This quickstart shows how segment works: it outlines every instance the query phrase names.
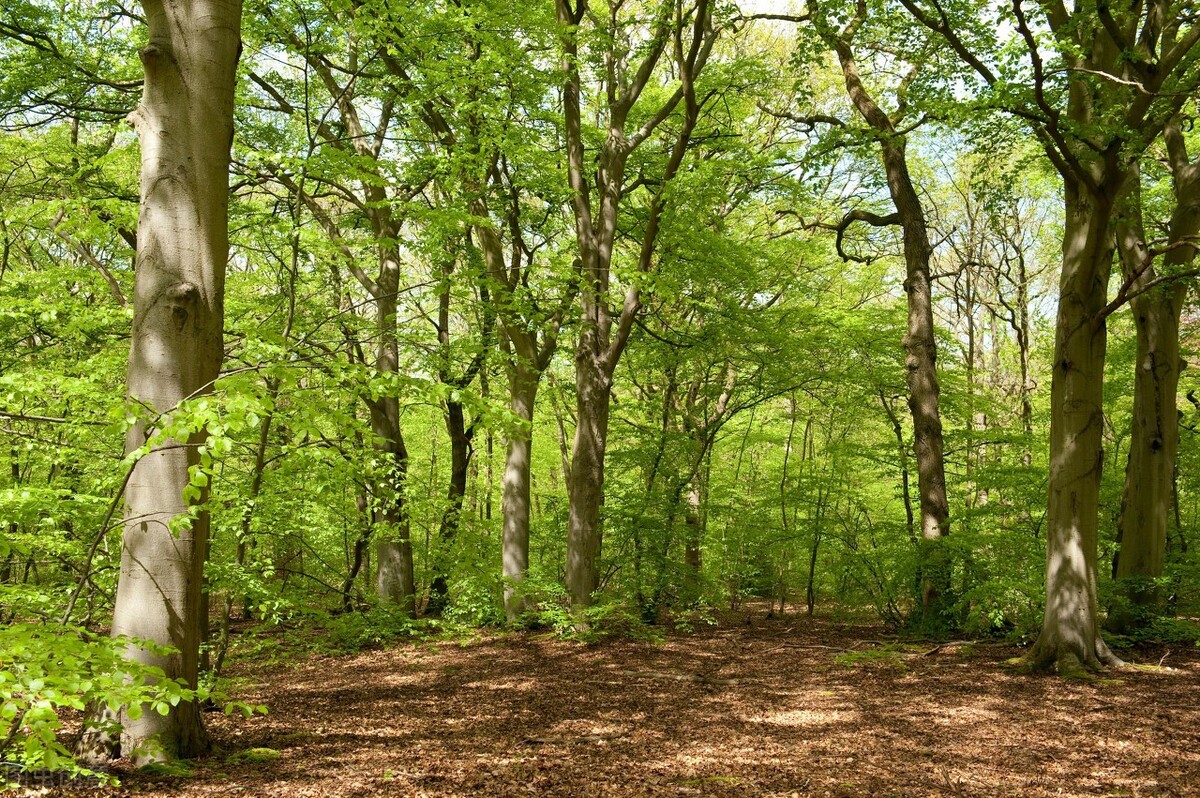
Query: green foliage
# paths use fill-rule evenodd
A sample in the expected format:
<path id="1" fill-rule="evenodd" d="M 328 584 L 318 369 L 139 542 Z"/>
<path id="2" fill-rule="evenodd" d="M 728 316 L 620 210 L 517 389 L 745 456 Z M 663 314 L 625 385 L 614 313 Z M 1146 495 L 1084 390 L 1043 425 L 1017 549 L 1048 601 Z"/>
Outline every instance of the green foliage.
<path id="1" fill-rule="evenodd" d="M 139 771 L 149 775 L 172 778 L 190 778 L 196 775 L 193 765 L 185 760 L 166 762 L 151 762 L 140 767 Z"/>
<path id="2" fill-rule="evenodd" d="M 400 640 L 424 635 L 434 628 L 431 621 L 413 619 L 395 607 L 383 605 L 370 608 L 364 612 L 348 612 L 334 615 L 322 621 L 321 628 L 322 633 L 315 638 L 314 649 L 325 653 L 338 654 L 349 653 L 391 645 Z"/>
<path id="3" fill-rule="evenodd" d="M 147 710 L 164 715 L 179 702 L 205 700 L 207 692 L 188 689 L 185 685 L 165 678 L 160 668 L 138 664 L 124 657 L 126 648 L 133 645 L 165 655 L 167 650 L 150 642 L 96 636 L 79 627 L 47 624 L 15 623 L 0 630 L 0 713 L 0 758 L 28 769 L 45 769 L 73 774 L 90 773 L 78 765 L 58 737 L 62 711 L 105 708 L 115 713 L 123 707 L 132 718 Z"/>
<path id="4" fill-rule="evenodd" d="M 574 303 L 580 284 L 562 137 L 561 33 L 550 3 L 360 3 L 335 12 L 315 2 L 247 4 L 238 108 L 225 313 L 226 364 L 214 389 L 162 415 L 124 397 L 138 205 L 138 144 L 121 122 L 140 92 L 142 23 L 110 0 L 70 5 L 14 0 L 0 23 L 0 556 L 0 732 L 5 757 L 31 767 L 74 768 L 57 735 L 60 712 L 92 704 L 161 710 L 198 696 L 121 659 L 122 643 L 96 635 L 109 621 L 119 569 L 122 479 L 136 460 L 160 444 L 190 445 L 195 456 L 176 533 L 208 512 L 213 533 L 205 577 L 212 609 L 258 622 L 226 639 L 234 655 L 281 665 L 306 652 L 345 653 L 457 629 L 502 624 L 501 525 L 505 438 L 532 435 L 531 573 L 519 588 L 529 610 L 515 625 L 590 642 L 615 637 L 658 640 L 663 620 L 688 633 L 712 622 L 712 607 L 759 599 L 794 607 L 910 628 L 920 624 L 916 470 L 904 372 L 905 292 L 897 229 L 858 224 L 843 229 L 843 259 L 833 241 L 846 212 L 889 208 L 877 137 L 858 122 L 828 44 L 856 8 L 835 4 L 783 37 L 719 4 L 720 38 L 696 88 L 704 109 L 677 177 L 661 180 L 681 118 L 676 110 L 629 157 L 607 292 L 614 308 L 633 285 L 641 308 L 613 380 L 600 593 L 586 610 L 573 609 L 562 584 L 569 513 L 566 479 L 577 396 L 567 344 L 587 329 Z M 1042 613 L 1050 369 L 1062 199 L 1038 142 L 996 107 L 1033 107 L 1031 63 L 998 7 L 943 3 L 964 44 L 987 54 L 998 79 L 985 87 L 935 37 L 890 3 L 871 2 L 857 39 L 862 78 L 906 131 L 908 158 L 930 217 L 951 536 L 951 617 L 934 619 L 975 634 L 1030 639 Z M 1131 639 L 1187 644 L 1200 639 L 1189 620 L 1200 611 L 1200 549 L 1189 537 L 1200 521 L 1200 445 L 1195 408 L 1185 403 L 1163 599 Z M 1131 428 L 1135 333 L 1125 311 L 1108 318 L 1100 583 L 1108 606 L 1122 609 L 1108 576 Z M 372 602 L 373 545 L 409 534 L 420 608 L 435 577 L 444 577 L 450 598 L 437 625 Z M 629 32 L 649 29 L 648 7 L 634 2 L 588 18 L 579 31 L 584 82 L 606 71 L 606 46 L 622 71 L 648 51 Z M 545 367 L 533 423 L 517 421 L 505 392 L 522 334 L 565 343 Z M 462 510 L 452 513 L 446 422 L 454 406 L 473 434 Z M 1174 199 L 1158 143 L 1143 166 L 1147 218 L 1167 219 Z M 628 112 L 635 129 L 678 85 L 668 55 Z M 603 92 L 583 91 L 588 158 L 604 139 Z M 384 400 L 394 401 L 405 453 L 392 458 L 379 447 Z M 1058 52 L 1046 68 L 1045 102 L 1059 103 L 1068 85 Z M 379 320 L 383 267 L 396 270 L 396 319 Z M 664 203 L 650 269 L 640 262 L 653 199 Z M 898 651 L 847 653 L 842 665 L 903 664 Z M 484 232 L 497 236 L 506 263 L 489 265 L 480 246 Z M 396 339 L 394 369 L 377 364 L 380 342 Z M 1035 36 L 1047 49 L 1064 45 L 1034 20 Z M 1200 388 L 1193 369 L 1183 375 L 1180 397 Z M 1185 358 L 1197 334 L 1185 313 Z"/>

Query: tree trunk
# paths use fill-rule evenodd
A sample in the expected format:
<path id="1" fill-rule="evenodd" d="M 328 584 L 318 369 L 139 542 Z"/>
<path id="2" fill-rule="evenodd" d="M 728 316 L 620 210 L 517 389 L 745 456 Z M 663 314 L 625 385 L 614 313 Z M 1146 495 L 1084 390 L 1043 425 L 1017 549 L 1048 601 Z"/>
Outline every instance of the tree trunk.
<path id="1" fill-rule="evenodd" d="M 525 600 L 521 586 L 527 575 L 529 562 L 530 496 L 532 425 L 535 401 L 541 375 L 535 366 L 522 359 L 518 355 L 509 370 L 510 394 L 510 408 L 520 423 L 508 436 L 502 491 L 503 515 L 503 535 L 502 550 L 505 610 L 509 621 L 515 620 L 525 609 Z"/>
<path id="2" fill-rule="evenodd" d="M 396 605 L 410 615 L 415 610 L 415 586 L 409 517 L 404 494 L 409 458 L 399 420 L 399 402 L 396 396 L 383 396 L 370 402 L 372 429 L 376 439 L 376 447 L 383 457 L 380 467 L 384 475 L 376 480 L 374 501 L 379 505 L 378 517 L 383 523 L 383 536 L 377 542 L 377 562 L 376 591 L 382 601 Z M 375 299 L 377 306 L 377 328 L 380 339 L 378 346 L 376 369 L 380 374 L 392 374 L 398 371 L 398 346 L 396 336 L 396 301 L 399 267 L 396 256 L 388 252 L 381 260 L 379 292 Z"/>
<path id="3" fill-rule="evenodd" d="M 445 421 L 451 448 L 451 470 L 448 488 L 447 505 L 439 525 L 438 539 L 441 550 L 438 559 L 438 572 L 431 584 L 426 613 L 439 616 L 449 603 L 448 570 L 449 551 L 458 530 L 469 474 L 474 428 L 467 425 L 462 402 L 447 400 Z"/>
<path id="4" fill-rule="evenodd" d="M 349 612 L 353 607 L 353 599 L 352 592 L 354 582 L 362 571 L 367 559 L 372 525 L 368 520 L 363 526 L 355 540 L 352 549 L 350 566 L 341 588 L 342 598 L 342 612 Z M 356 508 L 360 517 L 369 518 L 369 501 L 365 489 L 361 489 L 356 499 Z M 357 435 L 358 442 L 361 446 L 361 435 Z"/>
<path id="5" fill-rule="evenodd" d="M 866 219 L 874 224 L 899 224 L 902 229 L 906 277 L 904 285 L 908 301 L 907 331 L 904 339 L 909 407 L 913 420 L 920 518 L 919 565 L 921 578 L 920 597 L 922 622 L 940 626 L 949 623 L 951 571 L 950 557 L 941 539 L 949 534 L 949 511 L 946 491 L 940 401 L 932 307 L 932 291 L 929 262 L 933 252 L 924 211 L 911 179 L 907 162 L 905 134 L 895 129 L 904 111 L 891 116 L 885 113 L 868 91 L 859 72 L 852 47 L 853 34 L 867 10 L 861 5 L 854 21 L 830 40 L 839 58 L 847 93 L 859 114 L 880 136 L 881 155 L 895 214 L 887 219 Z"/>
<path id="6" fill-rule="evenodd" d="M 907 330 L 904 341 L 909 407 L 913 420 L 914 444 L 920 517 L 920 537 L 921 603 L 923 620 L 939 625 L 949 622 L 951 569 L 950 557 L 940 540 L 949 534 L 949 516 L 944 465 L 942 426 L 940 416 L 940 390 L 937 374 L 929 261 L 932 254 L 924 212 L 908 172 L 904 140 L 899 138 L 883 143 L 883 155 L 890 191 L 902 225 L 906 271 L 904 286 L 908 299 Z"/>
<path id="7" fill-rule="evenodd" d="M 604 466 L 610 407 L 612 377 L 642 305 L 636 279 L 628 287 L 618 314 L 611 310 L 609 292 L 619 213 L 625 190 L 625 170 L 630 155 L 677 106 L 683 106 L 682 120 L 657 188 L 650 200 L 636 269 L 643 274 L 652 270 L 666 192 L 687 153 L 700 111 L 694 84 L 716 41 L 709 0 L 699 0 L 689 12 L 661 18 L 649 29 L 641 47 L 640 63 L 618 70 L 631 78 L 616 85 L 613 70 L 596 95 L 608 98 L 604 113 L 607 134 L 593 165 L 587 162 L 582 120 L 583 83 L 580 72 L 579 27 L 587 16 L 587 5 L 556 0 L 556 14 L 562 28 L 564 134 L 568 177 L 579 254 L 581 326 L 576 350 L 577 424 L 568 484 L 569 500 L 566 582 L 575 610 L 587 607 L 599 583 L 599 559 L 601 551 Z M 629 130 L 629 115 L 673 39 L 672 68 L 681 88 L 665 100 L 641 128 Z M 610 50 L 608 59 L 625 59 Z M 594 204 L 591 177 L 596 190 Z M 690 42 L 684 31 L 690 28 Z"/>
<path id="8" fill-rule="evenodd" d="M 1112 570 L 1123 600 L 1109 612 L 1108 629 L 1126 634 L 1134 630 L 1160 600 L 1156 581 L 1163 573 L 1174 488 L 1174 473 L 1179 442 L 1177 408 L 1177 396 L 1180 373 L 1185 364 L 1180 355 L 1180 319 L 1187 287 L 1175 282 L 1132 296 L 1131 303 L 1137 338 L 1132 433 L 1117 533 L 1119 547 Z M 1200 228 L 1200 163 L 1176 165 L 1174 179 L 1175 206 L 1168 231 L 1169 250 L 1164 257 L 1165 273 L 1178 272 L 1195 260 L 1195 245 L 1190 242 Z M 1140 190 L 1131 190 L 1131 223 L 1117 228 L 1123 269 L 1135 292 L 1144 291 L 1157 275 L 1144 261 L 1148 256 L 1140 210 Z"/>
<path id="9" fill-rule="evenodd" d="M 258 443 L 256 449 L 249 493 L 240 522 L 240 531 L 237 536 L 236 549 L 236 563 L 240 568 L 245 565 L 247 553 L 255 544 L 252 532 L 254 512 L 258 498 L 261 492 L 271 429 L 274 418 L 274 412 L 270 412 L 263 419 L 260 426 Z M 241 617 L 245 619 L 250 618 L 253 612 L 248 595 L 242 595 L 241 600 Z M 278 383 L 268 379 L 268 395 L 273 402 L 278 392 Z"/>
<path id="10" fill-rule="evenodd" d="M 1099 669 L 1106 664 L 1121 664 L 1104 643 L 1098 629 L 1097 552 L 1099 492 L 1103 455 L 1103 377 L 1106 343 L 1105 309 L 1113 256 L 1111 229 L 1115 188 L 1086 192 L 1075 181 L 1066 182 L 1066 211 L 1051 394 L 1050 464 L 1047 521 L 1046 606 L 1041 634 L 1026 658 L 1026 665 L 1033 670 L 1054 666 L 1065 676 Z"/>
<path id="11" fill-rule="evenodd" d="M 223 290 L 228 247 L 228 170 L 232 137 L 235 72 L 240 50 L 241 0 L 200 0 L 193 2 L 146 0 L 144 7 L 149 33 L 147 46 L 140 52 L 146 75 L 141 106 L 129 116 L 141 141 L 142 161 L 133 326 L 128 371 L 128 396 L 165 417 L 186 399 L 208 392 L 217 376 L 223 352 Z M 177 652 L 161 656 L 131 645 L 127 655 L 195 688 L 199 658 L 201 591 L 209 518 L 204 511 L 173 533 L 171 520 L 188 513 L 192 504 L 183 498 L 206 433 L 197 430 L 188 441 L 165 441 L 139 460 L 126 490 L 127 511 L 112 634 L 146 639 L 175 648 Z M 136 721 L 122 712 L 120 752 L 142 762 L 194 757 L 210 745 L 195 702 L 181 702 L 164 716 L 146 707 Z M 154 431 L 148 421 L 139 421 L 127 435 L 126 452 L 137 451 Z"/>
<path id="12" fill-rule="evenodd" d="M 699 470 L 688 487 L 685 511 L 685 547 L 684 560 L 687 567 L 688 579 L 693 582 L 693 586 L 698 588 L 702 569 L 702 544 L 704 532 L 704 513 L 703 509 L 704 487 L 704 472 Z"/>
<path id="13" fill-rule="evenodd" d="M 903 427 L 899 418 L 885 392 L 880 388 L 877 393 L 891 425 L 896 439 L 901 481 L 901 496 L 905 512 L 907 534 L 910 540 L 916 540 L 915 514 L 911 499 L 910 478 L 907 459 L 908 451 L 905 445 Z"/>
<path id="14" fill-rule="evenodd" d="M 599 587 L 599 558 L 602 548 L 601 510 L 603 505 L 604 467 L 610 407 L 611 381 L 604 369 L 590 356 L 582 344 L 576 358 L 577 422 L 572 451 L 571 470 L 568 479 L 569 509 L 566 580 L 573 607 L 582 608 L 591 605 L 593 592 Z M 585 329 L 580 338 L 596 334 Z"/>

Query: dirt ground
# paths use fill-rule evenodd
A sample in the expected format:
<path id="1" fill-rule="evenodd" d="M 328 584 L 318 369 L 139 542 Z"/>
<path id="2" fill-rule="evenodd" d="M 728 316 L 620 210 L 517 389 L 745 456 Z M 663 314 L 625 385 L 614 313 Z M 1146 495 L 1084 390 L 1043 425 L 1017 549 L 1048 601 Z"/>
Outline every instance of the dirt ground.
<path id="1" fill-rule="evenodd" d="M 276 664 L 256 674 L 243 662 L 231 669 L 239 698 L 270 707 L 266 717 L 207 715 L 218 749 L 186 779 L 125 772 L 116 795 L 249 796 L 676 796 L 1200 796 L 1200 650 L 1154 650 L 1132 655 L 1155 668 L 1112 673 L 1092 684 L 1018 675 L 1004 665 L 1020 649 L 991 643 L 944 645 L 896 642 L 879 630 L 792 618 L 767 620 L 757 611 L 689 636 L 670 636 L 661 643 L 623 642 L 587 646 L 530 633 L 485 635 L 471 641 L 416 644 L 342 657 L 309 657 Z M 280 756 L 267 762 L 238 761 L 249 748 L 274 748 Z"/>

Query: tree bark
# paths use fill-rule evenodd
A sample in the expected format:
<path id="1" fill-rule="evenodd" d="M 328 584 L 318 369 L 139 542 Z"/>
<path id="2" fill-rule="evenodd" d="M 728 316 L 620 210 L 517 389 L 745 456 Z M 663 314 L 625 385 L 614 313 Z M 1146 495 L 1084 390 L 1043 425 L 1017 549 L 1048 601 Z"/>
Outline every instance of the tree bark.
<path id="1" fill-rule="evenodd" d="M 709 0 L 700 0 L 691 10 L 657 14 L 646 38 L 637 49 L 641 54 L 637 64 L 623 64 L 626 56 L 610 49 L 601 54 L 606 68 L 597 95 L 607 99 L 602 113 L 605 138 L 597 154 L 594 169 L 586 165 L 578 29 L 587 15 L 587 4 L 556 0 L 557 17 L 561 26 L 564 124 L 568 177 L 579 253 L 581 322 L 575 357 L 577 392 L 577 424 L 568 484 L 569 504 L 566 580 L 573 607 L 578 611 L 588 606 L 599 583 L 599 564 L 602 547 L 601 513 L 604 493 L 604 468 L 613 375 L 642 304 L 636 280 L 628 287 L 618 313 L 610 307 L 611 270 L 628 158 L 678 106 L 683 105 L 682 119 L 658 186 L 650 201 L 636 269 L 643 273 L 651 271 L 667 189 L 686 156 L 700 111 L 694 82 L 707 60 L 717 36 Z M 666 51 L 672 53 L 679 88 L 656 108 L 646 108 L 643 126 L 630 130 L 629 117 Z M 616 44 L 619 6 L 612 6 L 609 21 L 608 40 Z M 594 173 L 595 203 L 589 178 Z"/>
<path id="2" fill-rule="evenodd" d="M 883 143 L 883 156 L 892 198 L 902 224 L 906 270 L 904 286 L 908 299 L 907 330 L 904 342 L 909 409 L 913 420 L 914 450 L 917 473 L 920 519 L 921 607 L 926 620 L 939 624 L 948 623 L 951 606 L 951 562 L 940 540 L 950 532 L 940 410 L 940 389 L 937 374 L 932 305 L 932 290 L 929 264 L 932 253 L 924 212 L 908 171 L 904 138 L 897 138 Z"/>
<path id="3" fill-rule="evenodd" d="M 1046 606 L 1041 634 L 1025 661 L 1032 670 L 1053 666 L 1064 675 L 1100 669 L 1103 665 L 1121 663 L 1103 642 L 1098 626 L 1097 567 L 1098 507 L 1103 455 L 1103 377 L 1106 342 L 1104 312 L 1113 256 L 1111 224 L 1118 184 L 1099 184 L 1096 190 L 1086 191 L 1077 182 L 1066 181 L 1066 211 L 1051 394 L 1050 464 L 1047 521 Z"/>
<path id="4" fill-rule="evenodd" d="M 509 367 L 510 407 L 519 424 L 508 435 L 502 490 L 503 520 L 502 562 L 504 582 L 504 602 L 508 621 L 514 621 L 525 610 L 525 600 L 521 586 L 528 572 L 530 527 L 532 422 L 541 373 L 537 367 L 518 356 Z"/>
<path id="5" fill-rule="evenodd" d="M 451 449 L 451 469 L 447 491 L 447 504 L 439 525 L 438 539 L 441 547 L 438 572 L 431 584 L 427 613 L 439 616 L 446 608 L 449 602 L 449 589 L 446 563 L 450 554 L 449 550 L 458 531 L 468 479 L 471 458 L 473 453 L 472 444 L 474 425 L 467 425 L 462 402 L 447 400 L 445 407 L 445 422 Z"/>
<path id="6" fill-rule="evenodd" d="M 1106 626 L 1114 632 L 1129 633 L 1146 620 L 1146 614 L 1160 601 L 1156 581 L 1163 573 L 1174 488 L 1174 475 L 1178 446 L 1177 393 L 1181 370 L 1186 365 L 1180 356 L 1180 319 L 1187 287 L 1179 282 L 1153 287 L 1157 276 L 1148 252 L 1142 220 L 1140 190 L 1135 186 L 1130 192 L 1131 208 L 1126 222 L 1117 227 L 1123 273 L 1135 292 L 1130 301 L 1137 338 L 1132 432 L 1117 533 L 1119 546 L 1112 569 L 1123 601 L 1111 609 Z M 1192 263 L 1197 249 L 1193 239 L 1200 230 L 1200 161 L 1188 162 L 1180 131 L 1174 126 L 1166 133 L 1174 148 L 1172 162 L 1175 205 L 1168 229 L 1168 249 L 1163 259 L 1166 274 L 1180 271 Z"/>
<path id="7" fill-rule="evenodd" d="M 183 401 L 210 391 L 223 357 L 223 290 L 228 247 L 228 171 L 232 139 L 235 72 L 240 50 L 241 0 L 145 0 L 148 45 L 140 52 L 146 75 L 142 103 L 130 117 L 141 142 L 142 159 L 133 325 L 128 371 L 128 393 L 131 399 L 165 418 Z M 146 639 L 175 648 L 177 652 L 161 656 L 131 644 L 126 653 L 132 660 L 162 668 L 166 676 L 196 688 L 199 657 L 202 575 L 210 519 L 204 511 L 173 534 L 171 520 L 188 513 L 192 503 L 183 498 L 206 435 L 201 429 L 185 441 L 165 441 L 138 461 L 126 490 L 126 518 L 112 635 Z M 162 761 L 201 754 L 210 746 L 196 703 L 183 701 L 164 716 L 145 707 L 137 720 L 122 712 L 120 751 L 137 762 Z M 136 451 L 155 432 L 150 421 L 142 420 L 127 435 L 126 452 Z"/>
<path id="8" fill-rule="evenodd" d="M 379 505 L 378 518 L 383 523 L 382 536 L 377 539 L 377 562 L 376 589 L 378 597 L 412 615 L 415 609 L 415 584 L 410 531 L 410 520 L 404 493 L 409 461 L 409 457 L 399 419 L 399 401 L 397 396 L 382 396 L 369 402 L 372 428 L 382 460 L 379 466 L 383 476 L 376 480 L 374 501 Z M 385 252 L 381 258 L 380 275 L 374 299 L 377 306 L 377 331 L 379 338 L 375 369 L 381 374 L 393 374 L 398 372 L 398 345 L 396 333 L 396 322 L 399 263 L 396 253 Z"/>
<path id="9" fill-rule="evenodd" d="M 604 473 L 611 394 L 611 378 L 582 343 L 576 358 L 577 422 L 572 448 L 571 471 L 567 478 L 569 502 L 566 577 L 567 589 L 574 607 L 580 608 L 590 605 L 594 591 L 599 587 L 599 559 L 602 549 L 601 513 L 604 496 Z M 595 336 L 595 330 L 580 332 L 580 339 Z"/>

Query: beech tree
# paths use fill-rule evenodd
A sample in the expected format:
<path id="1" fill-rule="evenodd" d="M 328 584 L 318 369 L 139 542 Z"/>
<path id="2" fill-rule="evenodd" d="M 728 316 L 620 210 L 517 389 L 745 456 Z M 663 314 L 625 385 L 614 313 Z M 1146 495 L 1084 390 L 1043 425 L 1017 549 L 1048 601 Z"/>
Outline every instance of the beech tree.
<path id="1" fill-rule="evenodd" d="M 401 365 L 397 314 L 402 285 L 401 229 L 405 220 L 401 210 L 425 185 L 423 179 L 411 184 L 391 180 L 385 160 L 388 131 L 396 123 L 391 111 L 396 95 L 385 88 L 386 100 L 370 93 L 375 85 L 359 78 L 356 68 L 362 44 L 348 36 L 345 53 L 325 52 L 326 42 L 315 40 L 311 31 L 296 32 L 297 20 L 269 8 L 264 15 L 274 28 L 273 36 L 302 58 L 307 73 L 324 91 L 330 114 L 339 121 L 309 125 L 311 94 L 304 93 L 300 102 L 291 99 L 279 85 L 282 74 L 252 70 L 250 80 L 268 96 L 271 111 L 298 118 L 311 132 L 310 150 L 323 149 L 334 163 L 354 165 L 344 180 L 340 173 L 313 176 L 317 189 L 309 189 L 303 177 L 290 173 L 283 164 L 268 162 L 265 171 L 302 202 L 342 257 L 334 269 L 344 269 L 367 294 L 373 307 L 375 389 L 364 385 L 361 397 L 369 412 L 374 445 L 378 453 L 368 509 L 375 529 L 375 588 L 378 596 L 410 613 L 415 611 L 416 588 L 410 532 L 411 521 L 406 498 L 409 453 L 400 418 L 399 374 Z M 356 219 L 342 222 L 340 200 L 361 213 L 373 244 L 373 270 L 364 268 L 354 247 Z M 324 183 L 331 183 L 333 208 L 318 195 Z M 340 289 L 337 298 L 349 309 L 354 306 L 346 289 Z M 372 109 L 377 101 L 390 110 L 375 118 Z"/>
<path id="2" fill-rule="evenodd" d="M 576 640 L 686 632 L 723 611 L 843 618 L 872 612 L 885 626 L 1034 639 L 1025 665 L 1073 674 L 1118 664 L 1099 626 L 1131 634 L 1195 635 L 1200 563 L 1185 544 L 1199 518 L 1196 436 L 1177 430 L 1177 393 L 1200 405 L 1192 371 L 1200 170 L 1192 127 L 1200 64 L 1194 3 L 1000 0 L 815 0 L 786 13 L 699 0 L 560 0 L 519 7 L 501 0 L 259 4 L 248 13 L 227 0 L 63 3 L 15 0 L 0 24 L 0 694 L 0 759 L 27 767 L 74 768 L 59 710 L 93 707 L 83 748 L 94 759 L 168 760 L 206 749 L 198 700 L 220 701 L 220 672 L 288 622 L 284 644 L 332 654 L 470 627 L 536 628 Z"/>
<path id="3" fill-rule="evenodd" d="M 1180 355 L 1180 319 L 1188 287 L 1182 280 L 1195 260 L 1200 222 L 1200 159 L 1191 159 L 1180 119 L 1169 121 L 1163 132 L 1173 208 L 1166 226 L 1166 241 L 1160 247 L 1149 241 L 1143 217 L 1140 168 L 1132 175 L 1125 207 L 1115 229 L 1123 282 L 1109 309 L 1128 300 L 1134 318 L 1137 347 L 1134 369 L 1133 424 L 1117 531 L 1118 550 L 1114 558 L 1113 577 L 1120 581 L 1124 604 L 1111 608 L 1107 626 L 1117 632 L 1130 632 L 1144 618 L 1138 617 L 1157 603 L 1159 593 L 1155 581 L 1163 575 L 1179 438 L 1177 399 L 1180 373 L 1185 364 Z M 1154 266 L 1161 260 L 1161 271 Z"/>
<path id="4" fill-rule="evenodd" d="M 1196 59 L 1200 28 L 1179 2 L 1080 3 L 1071 8 L 1054 1 L 1029 10 L 1021 0 L 1013 3 L 1010 20 L 1024 60 L 1001 62 L 998 53 L 977 50 L 997 34 L 940 6 L 913 0 L 900 0 L 919 22 L 940 34 L 981 81 L 993 102 L 1026 120 L 1064 182 L 1065 214 L 1051 399 L 1050 462 L 1047 528 L 1046 606 L 1041 634 L 1025 660 L 1032 669 L 1055 667 L 1062 673 L 1122 664 L 1100 636 L 1097 585 L 1098 502 L 1102 463 L 1103 385 L 1109 281 L 1114 257 L 1113 226 L 1118 205 L 1138 158 L 1194 92 L 1200 80 Z M 981 7 L 965 12 L 994 17 Z"/>
<path id="5" fill-rule="evenodd" d="M 864 79 L 856 54 L 856 40 L 861 40 L 861 30 L 868 22 L 868 3 L 859 0 L 849 15 L 814 1 L 809 3 L 809 18 L 821 41 L 836 54 L 846 92 L 854 109 L 878 143 L 889 194 L 895 211 L 883 216 L 858 207 L 846 214 L 836 226 L 840 250 L 842 236 L 850 225 L 861 222 L 881 227 L 897 224 L 902 231 L 908 318 L 904 342 L 908 403 L 913 425 L 913 443 L 917 473 L 921 574 L 921 604 L 926 622 L 936 625 L 949 623 L 951 564 L 941 541 L 950 532 L 937 362 L 930 263 L 933 252 L 925 210 L 911 175 L 907 153 L 909 134 L 928 120 L 926 115 L 916 119 L 907 94 L 932 54 L 930 46 L 918 47 L 897 84 L 892 111 L 885 111 Z M 827 115 L 811 116 L 792 114 L 792 119 L 807 125 L 828 124 L 845 129 L 844 121 Z"/>
<path id="6" fill-rule="evenodd" d="M 182 404 L 210 392 L 222 361 L 224 281 L 228 247 L 228 178 L 233 129 L 235 73 L 240 51 L 241 0 L 148 1 L 143 4 L 149 39 L 140 56 L 146 73 L 140 106 L 129 116 L 142 148 L 133 329 L 128 368 L 128 394 L 139 414 L 126 439 L 126 453 L 137 458 L 125 488 L 126 518 L 111 632 L 155 643 L 170 650 L 131 645 L 128 657 L 160 667 L 166 676 L 197 687 L 201 636 L 201 598 L 209 519 L 203 508 L 207 483 L 198 467 L 205 458 L 205 429 L 182 431 L 171 420 Z M 141 762 L 195 756 L 209 747 L 196 701 L 181 701 L 164 713 L 126 707 L 120 718 L 119 752 Z"/>
<path id="7" fill-rule="evenodd" d="M 584 19 L 599 19 L 589 13 L 588 0 L 556 0 L 557 16 L 562 27 L 564 135 L 579 257 L 581 322 L 575 354 L 577 401 L 576 426 L 568 482 L 570 509 L 567 548 L 567 589 L 576 608 L 588 607 L 599 584 L 605 459 L 613 375 L 641 306 L 639 277 L 654 268 L 657 231 L 673 178 L 683 163 L 702 107 L 696 84 L 718 35 L 709 0 L 699 0 L 694 5 L 671 0 L 648 6 L 649 20 L 625 20 L 620 4 L 612 4 L 596 35 L 598 51 L 594 56 L 580 47 Z M 654 181 L 634 271 L 619 311 L 610 305 L 619 216 L 627 192 L 626 169 L 630 157 L 682 106 L 682 113 L 672 139 L 668 161 Z M 595 154 L 594 184 L 585 145 L 584 115 L 593 110 L 585 106 L 585 58 L 599 57 L 601 65 L 594 88 L 604 141 Z M 645 91 L 657 77 L 665 54 L 678 85 L 667 92 Z M 649 35 L 644 41 L 632 40 L 644 27 Z"/>

